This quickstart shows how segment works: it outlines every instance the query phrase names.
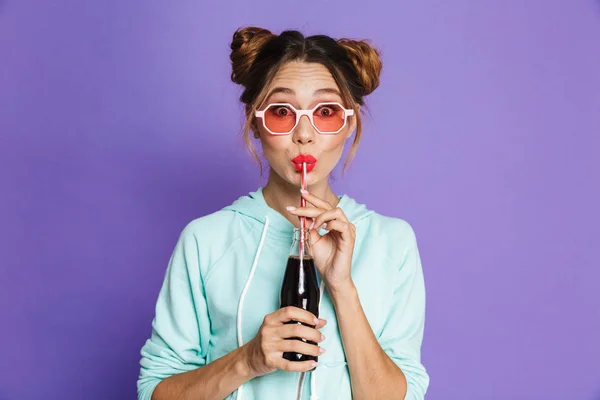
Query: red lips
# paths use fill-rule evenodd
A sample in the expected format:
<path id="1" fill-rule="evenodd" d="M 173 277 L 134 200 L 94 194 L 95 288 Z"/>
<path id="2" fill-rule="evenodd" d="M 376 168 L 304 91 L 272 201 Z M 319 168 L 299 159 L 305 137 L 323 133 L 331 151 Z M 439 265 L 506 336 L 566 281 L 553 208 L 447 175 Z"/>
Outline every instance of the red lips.
<path id="1" fill-rule="evenodd" d="M 315 167 L 317 160 L 316 158 L 310 155 L 303 155 L 301 154 L 293 159 L 292 162 L 295 168 L 298 172 L 302 172 L 302 164 L 306 162 L 306 167 L 307 173 L 309 172 Z"/>

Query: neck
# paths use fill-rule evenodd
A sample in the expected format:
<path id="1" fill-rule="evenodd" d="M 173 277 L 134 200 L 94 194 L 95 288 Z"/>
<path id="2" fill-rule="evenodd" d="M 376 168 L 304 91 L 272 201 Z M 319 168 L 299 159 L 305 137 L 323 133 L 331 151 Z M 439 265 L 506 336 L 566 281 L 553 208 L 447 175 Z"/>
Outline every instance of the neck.
<path id="1" fill-rule="evenodd" d="M 287 219 L 296 227 L 300 226 L 299 218 L 290 214 L 285 208 L 289 206 L 299 207 L 301 198 L 300 191 L 300 187 L 283 180 L 271 169 L 269 175 L 269 179 L 263 189 L 263 196 L 267 205 L 281 214 Z M 334 194 L 329 184 L 327 178 L 307 188 L 310 193 L 330 203 L 335 207 L 339 201 L 338 197 Z M 312 205 L 307 202 L 307 207 L 313 207 Z"/>

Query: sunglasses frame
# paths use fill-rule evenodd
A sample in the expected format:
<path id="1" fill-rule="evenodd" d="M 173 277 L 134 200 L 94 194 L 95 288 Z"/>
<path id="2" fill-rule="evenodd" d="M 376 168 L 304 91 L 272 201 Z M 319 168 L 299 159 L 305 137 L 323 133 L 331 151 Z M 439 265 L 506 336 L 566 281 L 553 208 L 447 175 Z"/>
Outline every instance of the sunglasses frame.
<path id="1" fill-rule="evenodd" d="M 342 131 L 347 124 L 348 117 L 354 115 L 354 109 L 346 109 L 340 102 L 321 102 L 311 109 L 305 110 L 296 109 L 294 106 L 289 103 L 270 103 L 264 110 L 260 110 L 255 111 L 255 117 L 261 118 L 263 127 L 272 135 L 290 135 L 298 125 L 301 117 L 305 115 L 308 117 L 313 127 L 319 134 L 326 135 L 335 135 Z M 322 132 L 315 124 L 313 118 L 313 114 L 315 110 L 324 105 L 338 105 L 344 112 L 344 122 L 340 129 L 334 132 Z M 271 131 L 266 125 L 265 117 L 265 112 L 270 108 L 275 106 L 286 106 L 292 109 L 295 113 L 296 117 L 296 121 L 293 127 L 289 131 L 284 133 Z"/>

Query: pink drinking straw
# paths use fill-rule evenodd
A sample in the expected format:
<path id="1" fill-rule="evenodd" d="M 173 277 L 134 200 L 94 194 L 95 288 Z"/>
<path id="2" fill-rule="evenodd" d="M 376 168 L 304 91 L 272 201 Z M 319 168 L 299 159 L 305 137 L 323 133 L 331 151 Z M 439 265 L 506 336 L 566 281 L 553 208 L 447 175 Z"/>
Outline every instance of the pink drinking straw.
<path id="1" fill-rule="evenodd" d="M 301 227 L 300 244 L 300 260 L 303 260 L 304 250 L 304 243 L 305 241 L 304 232 L 306 225 L 306 217 L 302 216 L 300 223 Z M 306 177 L 307 172 L 306 169 L 306 165 L 305 161 L 302 165 L 302 172 L 301 185 L 303 190 L 307 190 Z M 306 200 L 301 196 L 301 207 L 306 207 Z"/>

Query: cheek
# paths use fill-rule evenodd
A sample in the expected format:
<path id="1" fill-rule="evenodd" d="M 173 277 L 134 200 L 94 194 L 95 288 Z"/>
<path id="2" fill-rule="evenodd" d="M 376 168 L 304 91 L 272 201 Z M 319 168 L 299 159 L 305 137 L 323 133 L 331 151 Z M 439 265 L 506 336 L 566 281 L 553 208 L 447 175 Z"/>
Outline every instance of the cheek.
<path id="1" fill-rule="evenodd" d="M 289 140 L 286 136 L 282 136 L 266 135 L 262 134 L 260 139 L 263 150 L 265 153 L 271 151 L 279 151 L 287 149 L 290 145 Z"/>
<path id="2" fill-rule="evenodd" d="M 284 136 L 277 136 L 266 134 L 268 135 L 261 135 L 260 140 L 263 155 L 269 164 L 273 167 L 275 167 L 280 164 L 283 160 L 287 160 L 290 146 L 293 145 L 288 137 Z"/>
<path id="3" fill-rule="evenodd" d="M 324 152 L 335 153 L 342 152 L 344 148 L 346 136 L 341 134 L 338 135 L 324 136 L 321 142 L 321 147 Z"/>

